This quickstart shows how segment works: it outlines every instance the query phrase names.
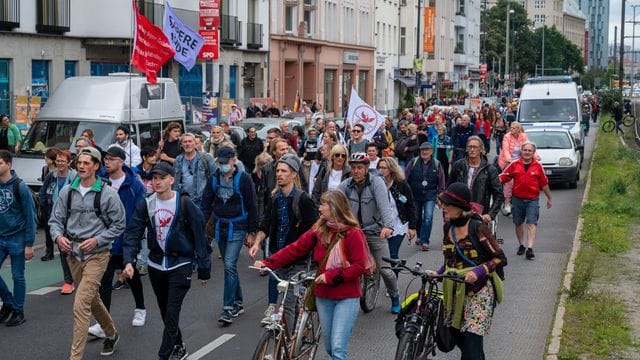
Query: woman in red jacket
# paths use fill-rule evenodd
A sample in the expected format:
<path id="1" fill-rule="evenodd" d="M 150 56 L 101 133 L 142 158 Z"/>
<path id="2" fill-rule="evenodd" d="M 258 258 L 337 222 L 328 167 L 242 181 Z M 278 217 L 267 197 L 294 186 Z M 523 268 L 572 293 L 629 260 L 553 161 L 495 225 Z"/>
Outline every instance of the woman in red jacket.
<path id="1" fill-rule="evenodd" d="M 254 266 L 277 269 L 291 264 L 312 252 L 313 260 L 320 265 L 314 292 L 326 350 L 333 360 L 347 359 L 349 339 L 359 310 L 359 299 L 361 295 L 360 278 L 366 270 L 366 244 L 364 234 L 358 226 L 358 222 L 354 216 L 346 196 L 341 191 L 328 191 L 321 196 L 319 209 L 320 217 L 311 229 L 303 234 L 296 242 L 290 244 L 271 256 L 268 260 L 256 261 Z"/>
<path id="2" fill-rule="evenodd" d="M 477 120 L 476 118 L 475 126 L 476 130 L 476 134 L 481 138 L 485 147 L 486 153 L 490 152 L 490 142 L 492 131 L 492 122 L 490 121 L 488 116 L 483 113 L 482 112 Z"/>

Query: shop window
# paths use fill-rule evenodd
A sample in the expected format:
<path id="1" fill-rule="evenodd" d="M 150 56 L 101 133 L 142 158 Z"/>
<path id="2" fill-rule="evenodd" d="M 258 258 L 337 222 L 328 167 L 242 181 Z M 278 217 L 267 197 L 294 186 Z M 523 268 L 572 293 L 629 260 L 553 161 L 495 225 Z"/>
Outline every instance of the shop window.
<path id="1" fill-rule="evenodd" d="M 11 114 L 11 104 L 10 91 L 11 87 L 10 78 L 11 80 L 10 71 L 10 59 L 0 59 L 0 114 Z"/>
<path id="2" fill-rule="evenodd" d="M 324 75 L 324 108 L 326 112 L 331 112 L 335 111 L 334 106 L 334 94 L 336 71 L 334 70 L 325 70 Z"/>
<path id="3" fill-rule="evenodd" d="M 50 60 L 32 60 L 32 76 L 31 95 L 41 97 L 41 106 L 44 106 L 48 98 L 49 94 L 49 74 Z"/>
<path id="4" fill-rule="evenodd" d="M 65 61 L 65 79 L 70 77 L 74 77 L 77 76 L 77 68 L 78 62 L 76 61 Z"/>

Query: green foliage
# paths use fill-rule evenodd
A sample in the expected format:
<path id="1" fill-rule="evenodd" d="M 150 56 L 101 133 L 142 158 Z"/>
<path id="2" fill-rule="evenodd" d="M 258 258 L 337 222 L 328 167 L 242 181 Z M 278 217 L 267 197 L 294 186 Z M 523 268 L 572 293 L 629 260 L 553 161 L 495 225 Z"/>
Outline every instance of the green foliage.
<path id="1" fill-rule="evenodd" d="M 579 299 L 583 298 L 590 286 L 593 275 L 594 267 L 594 263 L 596 260 L 597 252 L 590 246 L 586 246 L 577 256 L 574 274 L 569 291 L 569 298 L 575 299 Z"/>
<path id="2" fill-rule="evenodd" d="M 405 109 L 413 109 L 415 101 L 415 97 L 413 92 L 409 90 L 407 91 L 406 91 L 403 98 L 400 102 L 399 104 L 398 113 L 400 113 Z"/>

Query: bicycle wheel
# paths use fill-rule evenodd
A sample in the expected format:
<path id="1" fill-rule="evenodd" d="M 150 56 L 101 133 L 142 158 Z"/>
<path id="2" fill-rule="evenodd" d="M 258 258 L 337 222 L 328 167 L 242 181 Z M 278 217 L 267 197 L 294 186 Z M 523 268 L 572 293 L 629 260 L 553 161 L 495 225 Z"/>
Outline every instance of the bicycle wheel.
<path id="1" fill-rule="evenodd" d="M 635 121 L 635 119 L 632 115 L 628 115 L 623 117 L 622 122 L 624 126 L 629 127 L 633 125 Z"/>
<path id="2" fill-rule="evenodd" d="M 394 360 L 412 360 L 416 359 L 418 346 L 415 333 L 411 331 L 405 331 L 402 335 L 398 343 Z"/>
<path id="3" fill-rule="evenodd" d="M 367 274 L 363 275 L 361 279 L 362 295 L 360 299 L 360 306 L 364 313 L 369 313 L 375 308 L 379 294 L 380 286 L 380 272 L 377 267 L 372 274 Z"/>
<path id="4" fill-rule="evenodd" d="M 605 133 L 609 133 L 613 131 L 615 128 L 615 122 L 612 120 L 607 120 L 602 123 L 602 129 Z"/>
<path id="5" fill-rule="evenodd" d="M 319 315 L 315 312 L 305 311 L 302 316 L 298 325 L 296 341 L 295 340 L 293 355 L 296 359 L 304 359 L 313 360 L 316 355 L 321 333 L 320 330 Z"/>
<path id="6" fill-rule="evenodd" d="M 282 343 L 282 339 L 280 339 L 280 332 L 273 330 L 266 330 L 262 335 L 254 352 L 252 359 L 255 360 L 287 360 L 287 354 L 286 349 Z"/>
<path id="7" fill-rule="evenodd" d="M 435 356 L 436 345 L 436 332 L 438 319 L 440 314 L 444 314 L 444 306 L 441 300 L 438 303 L 437 310 L 433 311 L 428 315 L 427 322 L 425 328 L 425 335 L 422 348 L 423 352 L 422 353 L 428 356 L 430 354 Z"/>

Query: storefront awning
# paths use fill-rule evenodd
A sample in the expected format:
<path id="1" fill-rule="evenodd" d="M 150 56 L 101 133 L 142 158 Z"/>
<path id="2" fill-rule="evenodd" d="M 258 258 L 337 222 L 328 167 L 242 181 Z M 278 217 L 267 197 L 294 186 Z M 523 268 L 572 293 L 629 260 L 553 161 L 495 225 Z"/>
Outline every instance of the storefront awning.
<path id="1" fill-rule="evenodd" d="M 409 88 L 415 87 L 415 77 L 407 76 L 402 76 L 400 77 L 396 77 L 395 80 L 396 81 L 400 82 Z"/>

